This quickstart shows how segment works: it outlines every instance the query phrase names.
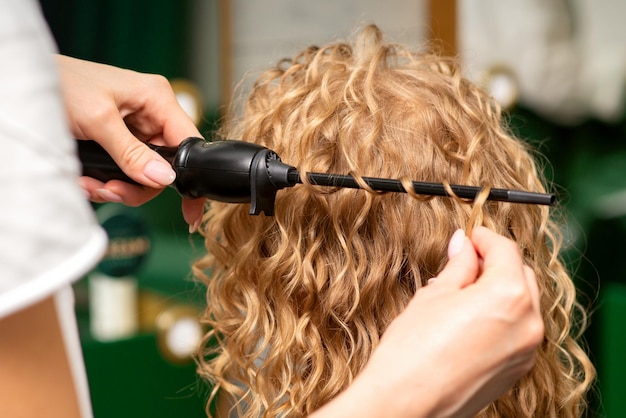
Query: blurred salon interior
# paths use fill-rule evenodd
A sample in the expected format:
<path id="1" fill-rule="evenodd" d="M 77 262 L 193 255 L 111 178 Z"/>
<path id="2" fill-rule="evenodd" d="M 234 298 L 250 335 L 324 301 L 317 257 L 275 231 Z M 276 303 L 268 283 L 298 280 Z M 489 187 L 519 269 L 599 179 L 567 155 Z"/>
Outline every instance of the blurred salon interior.
<path id="1" fill-rule="evenodd" d="M 626 415 L 626 259 L 623 252 L 626 248 L 626 25 L 626 2 L 611 0 L 438 0 L 319 0 L 39 0 L 61 54 L 165 76 L 171 82 L 179 101 L 207 138 L 227 115 L 238 81 L 307 46 L 345 38 L 363 23 L 376 23 L 391 40 L 410 45 L 435 44 L 442 53 L 459 57 L 467 77 L 483 86 L 503 106 L 513 131 L 541 151 L 546 178 L 556 185 L 560 211 L 565 218 L 563 256 L 581 294 L 581 301 L 593 314 L 585 337 L 599 377 L 591 400 L 596 416 L 614 418 Z M 204 300 L 203 288 L 191 278 L 190 265 L 205 249 L 199 234 L 190 235 L 180 212 L 180 197 L 171 188 L 139 208 L 113 203 L 93 204 L 97 217 L 109 236 L 108 253 L 96 269 L 74 285 L 81 342 L 95 417 L 204 417 L 208 386 L 196 376 L 193 355 L 204 332 L 197 319 Z"/>

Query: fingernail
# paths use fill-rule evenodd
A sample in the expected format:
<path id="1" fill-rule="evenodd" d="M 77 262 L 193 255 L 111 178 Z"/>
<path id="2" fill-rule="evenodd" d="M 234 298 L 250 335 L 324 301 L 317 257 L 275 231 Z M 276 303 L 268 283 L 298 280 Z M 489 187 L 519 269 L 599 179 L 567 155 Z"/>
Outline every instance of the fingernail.
<path id="1" fill-rule="evenodd" d="M 435 277 L 428 279 L 427 284 L 434 284 L 436 282 L 437 278 Z"/>
<path id="2" fill-rule="evenodd" d="M 451 258 L 455 256 L 460 253 L 463 247 L 465 240 L 465 232 L 461 229 L 457 229 L 451 238 L 448 248 L 448 257 Z"/>
<path id="3" fill-rule="evenodd" d="M 201 217 L 197 218 L 195 222 L 189 226 L 189 233 L 192 234 L 196 232 L 201 222 L 202 217 L 200 216 Z"/>
<path id="4" fill-rule="evenodd" d="M 107 201 L 112 202 L 122 202 L 123 200 L 121 196 L 107 189 L 97 189 L 95 192 L 99 197 Z"/>
<path id="5" fill-rule="evenodd" d="M 173 169 L 168 164 L 158 160 L 150 160 L 146 165 L 144 169 L 144 173 L 146 177 L 155 182 L 161 185 L 166 186 L 172 183 L 175 179 L 176 175 Z"/>

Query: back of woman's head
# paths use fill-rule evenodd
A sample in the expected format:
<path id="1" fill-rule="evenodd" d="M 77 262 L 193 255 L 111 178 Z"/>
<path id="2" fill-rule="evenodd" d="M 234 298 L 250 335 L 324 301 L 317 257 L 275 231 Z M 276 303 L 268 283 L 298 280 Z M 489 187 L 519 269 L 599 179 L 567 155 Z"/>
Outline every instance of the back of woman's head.
<path id="1" fill-rule="evenodd" d="M 380 194 L 373 191 L 323 188 L 306 183 L 277 193 L 274 218 L 249 216 L 247 205 L 212 204 L 202 227 L 209 255 L 196 263 L 195 271 L 208 285 L 207 323 L 213 328 L 206 340 L 216 338 L 220 344 L 201 361 L 201 373 L 242 402 L 246 416 L 300 416 L 312 411 L 339 393 L 364 366 L 389 322 L 403 310 L 417 288 L 423 286 L 446 265 L 446 244 L 455 230 L 479 222 L 519 243 L 526 263 L 537 272 L 547 335 L 533 372 L 483 413 L 489 416 L 576 416 L 583 402 L 582 397 L 594 371 L 570 333 L 576 303 L 574 288 L 557 257 L 560 239 L 545 207 L 488 201 L 478 209 L 458 198 L 427 198 L 409 194 Z M 401 46 L 383 43 L 381 32 L 373 25 L 362 29 L 352 42 L 310 48 L 260 75 L 248 97 L 242 117 L 223 129 L 222 135 L 265 145 L 302 172 L 323 172 L 435 182 L 539 191 L 545 190 L 527 146 L 506 131 L 497 104 L 462 76 L 453 61 L 424 53 L 413 53 Z M 211 269 L 210 278 L 202 272 Z"/>

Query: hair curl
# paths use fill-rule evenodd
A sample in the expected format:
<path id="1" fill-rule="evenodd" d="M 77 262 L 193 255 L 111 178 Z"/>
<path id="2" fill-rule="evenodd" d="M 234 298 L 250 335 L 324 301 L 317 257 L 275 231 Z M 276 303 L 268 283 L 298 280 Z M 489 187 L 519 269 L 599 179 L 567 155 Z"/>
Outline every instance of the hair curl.
<path id="1" fill-rule="evenodd" d="M 561 243 L 559 232 L 546 207 L 498 202 L 479 204 L 479 216 L 472 216 L 472 204 L 457 198 L 430 198 L 394 193 L 382 194 L 371 191 L 323 188 L 308 183 L 278 192 L 274 217 L 250 216 L 248 205 L 212 202 L 201 227 L 208 253 L 194 264 L 194 274 L 207 284 L 207 308 L 203 319 L 210 328 L 198 359 L 200 374 L 214 384 L 211 400 L 219 392 L 231 396 L 242 417 L 302 416 L 312 412 L 347 387 L 365 365 L 389 323 L 402 311 L 416 291 L 445 267 L 447 242 L 457 228 L 471 228 L 470 217 L 519 244 L 526 264 L 535 270 L 541 294 L 541 309 L 545 324 L 545 340 L 539 349 L 535 368 L 507 393 L 480 412 L 480 417 L 578 417 L 585 409 L 585 395 L 594 377 L 594 368 L 577 341 L 587 316 L 577 301 L 575 288 L 558 256 Z M 325 172 L 465 184 L 543 192 L 545 188 L 529 146 L 509 133 L 496 103 L 462 76 L 454 61 L 383 42 L 381 31 L 373 25 L 360 30 L 353 43 L 335 43 L 321 48 L 311 47 L 265 72 L 255 82 L 241 118 L 222 128 L 221 136 L 259 143 L 277 152 L 285 162 L 297 166 L 301 172 Z"/>

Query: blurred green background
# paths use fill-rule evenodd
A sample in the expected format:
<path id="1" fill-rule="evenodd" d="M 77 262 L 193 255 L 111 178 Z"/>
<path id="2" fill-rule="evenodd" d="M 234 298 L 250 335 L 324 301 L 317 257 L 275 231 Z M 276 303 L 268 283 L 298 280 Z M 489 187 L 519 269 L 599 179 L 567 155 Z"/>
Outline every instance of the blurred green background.
<path id="1" fill-rule="evenodd" d="M 626 262 L 623 258 L 626 236 L 626 123 L 623 119 L 611 124 L 592 119 L 574 125 L 564 126 L 541 117 L 531 109 L 517 106 L 510 114 L 510 124 L 518 135 L 538 147 L 549 163 L 545 166 L 546 176 L 556 184 L 562 211 L 567 217 L 565 258 L 587 305 L 593 312 L 591 325 L 586 334 L 593 360 L 599 371 L 598 387 L 592 398 L 594 409 L 591 416 L 626 417 L 626 387 L 623 383 L 626 372 Z M 195 39 L 189 24 L 196 2 L 189 0 L 41 0 L 43 10 L 62 53 L 72 56 L 163 75 L 170 79 L 184 78 L 202 84 L 190 67 L 193 60 L 191 43 L 216 41 Z M 89 316 L 84 281 L 77 285 L 79 320 L 96 417 L 202 417 L 208 388 L 196 378 L 193 363 L 175 364 L 165 359 L 158 350 L 154 332 L 143 332 L 132 338 L 108 343 L 99 342 L 90 337 L 88 324 Z M 202 308 L 203 289 L 189 278 L 189 265 L 205 248 L 197 237 L 190 237 L 180 212 L 180 197 L 172 190 L 167 190 L 156 199 L 140 208 L 126 208 L 141 216 L 151 226 L 152 248 L 145 265 L 138 273 L 140 288 L 160 295 L 167 300 Z M 214 104 L 205 107 L 201 132 L 208 135 L 215 126 L 219 110 Z M 219 24 L 219 19 L 211 19 L 206 24 Z M 205 74 L 215 80 L 217 74 Z"/>

